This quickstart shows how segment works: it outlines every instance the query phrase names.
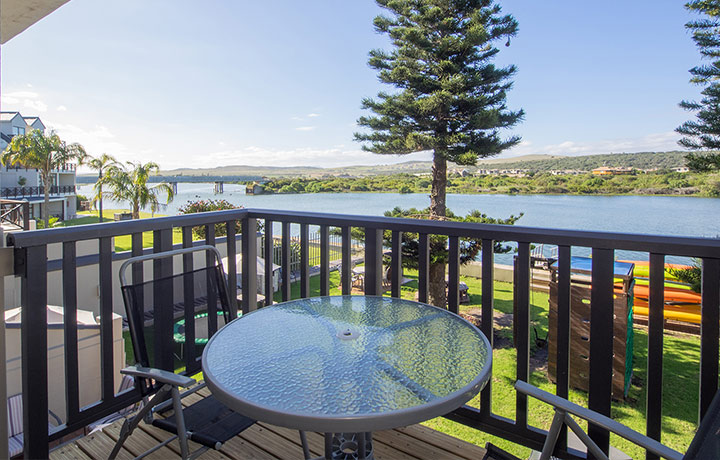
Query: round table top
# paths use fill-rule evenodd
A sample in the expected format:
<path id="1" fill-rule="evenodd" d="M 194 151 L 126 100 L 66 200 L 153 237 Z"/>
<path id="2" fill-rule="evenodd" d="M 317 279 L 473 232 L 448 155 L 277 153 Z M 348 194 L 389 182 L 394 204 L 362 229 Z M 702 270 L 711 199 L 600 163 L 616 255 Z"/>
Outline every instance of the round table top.
<path id="1" fill-rule="evenodd" d="M 370 296 L 333 296 L 301 299 L 265 307 L 233 321 L 216 333 L 205 348 L 202 361 L 204 377 L 214 396 L 233 409 L 251 418 L 296 429 L 325 432 L 366 432 L 405 426 L 448 413 L 468 401 L 483 388 L 490 376 L 492 355 L 489 341 L 478 329 L 455 314 L 426 304 L 394 298 Z"/>

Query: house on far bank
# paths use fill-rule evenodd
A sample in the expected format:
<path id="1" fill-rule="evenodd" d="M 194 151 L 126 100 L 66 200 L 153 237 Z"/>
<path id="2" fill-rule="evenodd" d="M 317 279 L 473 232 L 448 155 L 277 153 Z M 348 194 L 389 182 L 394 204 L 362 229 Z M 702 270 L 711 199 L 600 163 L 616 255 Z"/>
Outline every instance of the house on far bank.
<path id="1" fill-rule="evenodd" d="M 256 182 L 247 185 L 246 188 L 246 195 L 259 195 L 264 193 L 264 187 Z"/>
<path id="2" fill-rule="evenodd" d="M 596 168 L 592 170 L 592 175 L 626 175 L 634 173 L 634 169 L 630 167 L 608 167 L 604 166 L 602 167 Z"/>
<path id="3" fill-rule="evenodd" d="M 30 219 L 41 217 L 44 204 L 44 189 L 39 171 L 33 168 L 26 168 L 18 164 L 17 166 L 1 166 L 0 171 L 0 200 L 15 200 L 26 201 L 30 203 L 29 214 Z M 77 209 L 76 196 L 76 164 L 67 164 L 53 171 L 50 197 L 49 214 L 63 220 L 75 217 Z M 34 129 L 45 131 L 46 127 L 39 117 L 24 117 L 18 112 L 0 112 L 0 152 L 4 151 L 15 135 L 25 134 Z"/>
<path id="4" fill-rule="evenodd" d="M 672 168 L 672 171 L 680 173 L 686 173 L 690 171 L 689 167 L 685 166 L 681 167 Z"/>

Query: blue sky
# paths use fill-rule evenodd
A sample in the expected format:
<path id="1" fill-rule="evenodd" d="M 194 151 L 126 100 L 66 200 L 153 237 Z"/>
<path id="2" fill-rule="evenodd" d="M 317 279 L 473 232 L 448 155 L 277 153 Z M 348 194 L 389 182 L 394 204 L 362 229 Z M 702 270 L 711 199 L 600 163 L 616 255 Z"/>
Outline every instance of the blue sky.
<path id="1" fill-rule="evenodd" d="M 375 33 L 371 20 L 382 10 L 371 0 L 190 1 L 186 0 L 73 0 L 2 47 L 2 111 L 19 110 L 25 115 L 38 115 L 67 140 L 83 143 L 91 154 L 110 153 L 122 160 L 158 162 L 164 169 L 242 164 L 278 166 L 302 165 L 325 166 L 392 163 L 431 158 L 426 152 L 407 156 L 381 156 L 363 152 L 353 138 L 362 99 L 384 89 L 366 63 L 369 49 L 389 47 L 386 38 Z M 573 0 L 501 0 L 504 12 L 515 15 L 520 31 L 509 47 L 502 46 L 496 62 L 501 65 L 515 64 L 519 69 L 508 97 L 509 108 L 524 108 L 527 119 L 506 135 L 519 134 L 524 142 L 502 156 L 537 154 L 575 155 L 679 149 L 674 128 L 692 116 L 677 107 L 679 100 L 697 98 L 700 89 L 689 84 L 688 70 L 699 63 L 699 55 L 683 25 L 692 17 L 684 9 L 682 1 L 652 0 L 589 2 Z"/>

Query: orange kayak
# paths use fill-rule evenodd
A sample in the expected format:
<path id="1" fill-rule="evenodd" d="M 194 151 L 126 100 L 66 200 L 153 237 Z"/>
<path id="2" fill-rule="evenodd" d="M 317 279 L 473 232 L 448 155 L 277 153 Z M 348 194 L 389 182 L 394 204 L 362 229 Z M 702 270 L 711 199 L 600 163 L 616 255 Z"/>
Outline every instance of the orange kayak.
<path id="1" fill-rule="evenodd" d="M 664 287 L 664 302 L 671 302 L 696 303 L 701 303 L 701 294 L 689 290 L 670 287 Z M 633 291 L 635 297 L 638 298 L 647 300 L 649 296 L 649 287 L 642 285 L 635 285 Z"/>

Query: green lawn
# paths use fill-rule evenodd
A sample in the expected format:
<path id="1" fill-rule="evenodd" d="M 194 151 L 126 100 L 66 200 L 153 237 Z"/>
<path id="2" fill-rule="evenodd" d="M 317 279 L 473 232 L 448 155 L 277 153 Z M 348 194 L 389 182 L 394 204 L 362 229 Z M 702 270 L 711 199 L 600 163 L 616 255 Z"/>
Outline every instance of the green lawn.
<path id="1" fill-rule="evenodd" d="M 72 226 L 99 223 L 98 211 L 83 211 L 77 213 L 82 217 L 62 222 L 62 226 Z M 115 242 L 115 251 L 118 252 L 128 251 L 132 249 L 131 235 L 122 235 L 114 238 Z M 103 209 L 103 222 L 110 222 L 114 221 L 114 214 L 121 212 L 129 212 L 125 209 Z M 153 232 L 149 231 L 143 233 L 143 248 L 153 247 Z M 177 244 L 182 243 L 182 231 L 178 228 L 173 229 L 173 244 Z M 143 219 L 152 217 L 151 213 L 140 211 L 140 218 Z M 155 214 L 155 217 L 163 217 L 159 214 Z"/>

